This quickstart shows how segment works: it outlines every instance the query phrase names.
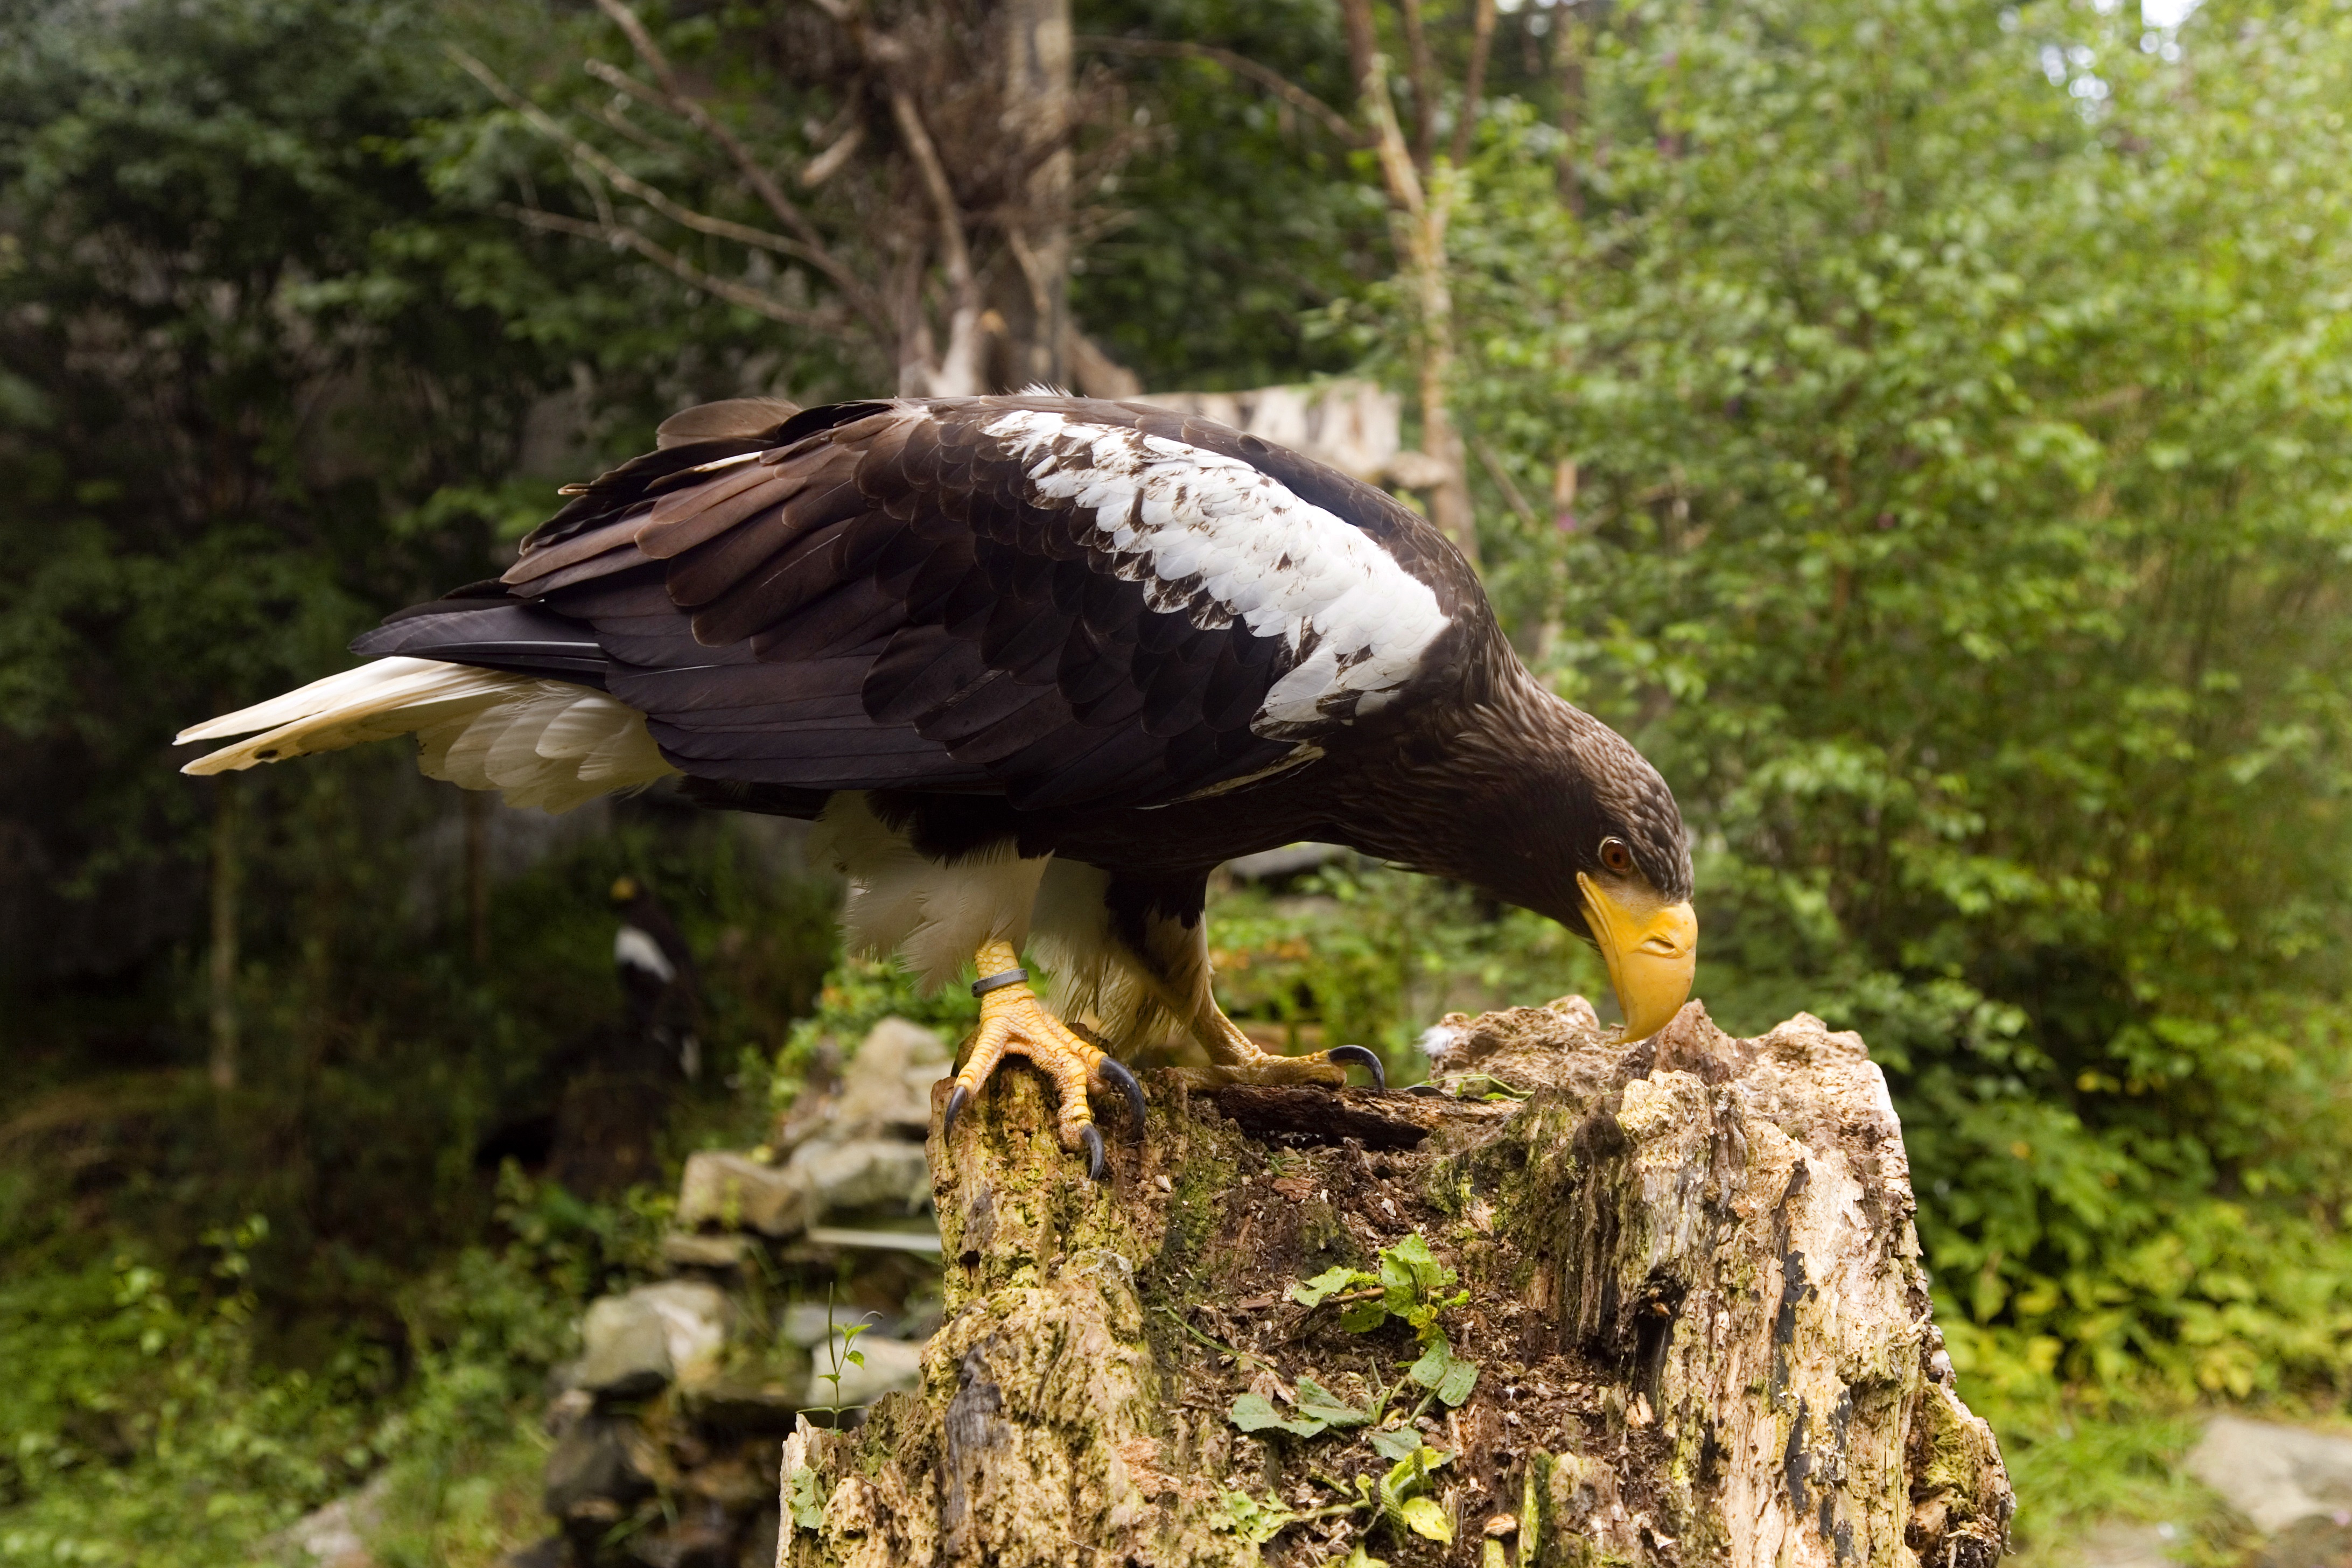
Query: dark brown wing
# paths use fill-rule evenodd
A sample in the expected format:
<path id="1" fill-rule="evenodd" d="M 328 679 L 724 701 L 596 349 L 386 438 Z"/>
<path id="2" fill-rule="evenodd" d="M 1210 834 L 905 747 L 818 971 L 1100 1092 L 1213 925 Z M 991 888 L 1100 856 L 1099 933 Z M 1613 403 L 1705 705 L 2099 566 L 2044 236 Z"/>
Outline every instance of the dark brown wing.
<path id="1" fill-rule="evenodd" d="M 602 686 L 641 710 L 666 754 L 689 775 L 810 789 L 877 788 L 1003 792 L 1016 807 L 1162 804 L 1310 758 L 1320 741 L 1424 679 L 1443 688 L 1456 623 L 1492 623 L 1467 567 L 1417 516 L 1370 488 L 1224 427 L 1143 407 L 1052 398 L 845 405 L 799 414 L 765 431 L 674 445 L 598 479 L 529 540 L 493 603 L 474 596 L 418 607 L 355 647 L 528 670 L 531 636 L 578 671 L 589 641 L 603 652 Z"/>

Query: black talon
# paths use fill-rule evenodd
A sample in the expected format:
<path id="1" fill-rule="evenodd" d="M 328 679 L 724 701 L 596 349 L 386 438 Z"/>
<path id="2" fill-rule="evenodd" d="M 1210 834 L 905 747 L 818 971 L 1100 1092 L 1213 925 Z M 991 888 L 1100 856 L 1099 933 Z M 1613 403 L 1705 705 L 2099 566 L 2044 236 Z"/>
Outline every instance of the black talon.
<path id="1" fill-rule="evenodd" d="M 1145 1128 L 1146 1100 L 1139 1080 L 1123 1064 L 1106 1056 L 1098 1065 L 1101 1076 L 1110 1084 L 1120 1089 L 1126 1097 L 1131 1118 L 1131 1135 L 1138 1142 L 1143 1139 Z"/>
<path id="2" fill-rule="evenodd" d="M 1100 1131 L 1090 1122 L 1082 1128 L 1081 1138 L 1088 1157 L 1088 1175 L 1090 1181 L 1101 1181 L 1105 1165 L 1105 1146 Z"/>
<path id="3" fill-rule="evenodd" d="M 1334 1062 L 1359 1064 L 1367 1068 L 1372 1076 L 1374 1088 L 1384 1092 L 1386 1088 L 1384 1067 L 1380 1058 L 1369 1048 L 1360 1045 L 1350 1044 L 1330 1048 L 1326 1054 L 1328 1059 Z"/>
<path id="4" fill-rule="evenodd" d="M 971 1098 L 970 1090 L 963 1085 L 960 1083 L 954 1087 L 945 1110 L 942 1126 L 942 1142 L 950 1135 L 960 1113 Z"/>

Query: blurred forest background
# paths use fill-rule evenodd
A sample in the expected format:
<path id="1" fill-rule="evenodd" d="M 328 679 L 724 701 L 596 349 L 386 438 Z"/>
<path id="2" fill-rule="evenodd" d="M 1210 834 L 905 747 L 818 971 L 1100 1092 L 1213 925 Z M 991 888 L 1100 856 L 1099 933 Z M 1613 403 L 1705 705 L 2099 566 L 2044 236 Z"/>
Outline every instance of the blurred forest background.
<path id="1" fill-rule="evenodd" d="M 176 774 L 178 727 L 344 666 L 344 642 L 387 610 L 494 572 L 563 483 L 641 447 L 675 407 L 750 391 L 822 399 L 1029 382 L 1213 391 L 1368 374 L 1402 394 L 1424 506 L 1473 546 L 1524 657 L 1659 763 L 1694 828 L 1706 935 L 1697 993 L 1739 1033 L 1802 1008 L 1866 1035 L 1906 1122 L 1930 1264 L 1967 1397 L 1996 1418 L 2021 1477 L 2025 1536 L 2153 1486 L 2199 1399 L 2338 1405 L 2352 1359 L 2352 13 L 2328 0 L 2209 0 L 2184 21 L 2109 0 L 1071 0 L 1075 65 L 1035 119 L 989 41 L 1029 0 L 680 0 L 666 8 L 527 0 L 0 0 L 0 1564 L 238 1563 L 259 1535 L 391 1465 L 412 1500 L 386 1561 L 480 1563 L 537 1534 L 535 1397 L 586 1298 L 649 1269 L 669 1180 L 579 1192 L 501 1157 L 500 1131 L 547 1115 L 619 1008 L 607 889 L 624 872 L 659 889 L 705 968 L 707 1072 L 674 1094 L 656 1152 L 759 1140 L 812 1050 L 894 1007 L 953 1024 L 881 971 L 835 962 L 832 888 L 783 836 L 646 797 L 552 820 L 468 805 L 392 745 L 204 783 Z M 1230 997 L 1251 1017 L 1377 1044 L 1409 1080 L 1415 1036 L 1446 1008 L 1604 989 L 1596 965 L 1554 928 L 1381 868 L 1334 863 L 1215 910 Z"/>

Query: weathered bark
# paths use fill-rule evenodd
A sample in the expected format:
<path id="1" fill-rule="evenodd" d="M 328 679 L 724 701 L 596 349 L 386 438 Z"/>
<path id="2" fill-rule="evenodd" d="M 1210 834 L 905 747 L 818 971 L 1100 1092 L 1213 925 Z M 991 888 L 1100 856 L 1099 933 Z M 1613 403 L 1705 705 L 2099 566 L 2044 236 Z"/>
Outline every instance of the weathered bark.
<path id="1" fill-rule="evenodd" d="M 1906 1160 L 1883 1081 L 1860 1041 L 1801 1016 L 1754 1041 L 1724 1037 L 1694 1004 L 1655 1040 L 1628 1048 L 1575 998 L 1452 1024 L 1444 1083 L 1502 1100 L 1346 1092 L 1337 1111 L 1310 1089 L 1185 1094 L 1169 1074 L 1156 1078 L 1147 1138 L 1117 1145 L 1107 1182 L 1090 1186 L 1058 1144 L 1037 1077 L 1011 1068 L 930 1154 L 947 1258 L 945 1324 L 926 1351 L 924 1393 L 887 1397 L 854 1432 L 800 1432 L 786 1445 L 783 1563 L 1238 1563 L 1269 1562 L 1336 1562 L 1357 1538 L 1391 1563 L 1990 1563 L 2001 1552 L 2011 1497 L 1990 1433 L 1958 1399 L 1918 1262 Z M 1363 1429 L 1246 1436 L 1228 1418 L 1237 1394 L 1291 1402 L 1307 1376 L 1347 1403 L 1373 1405 L 1416 1348 L 1402 1322 L 1349 1333 L 1332 1308 L 1293 1305 L 1286 1288 L 1340 1262 L 1364 1267 L 1415 1232 L 1459 1275 L 1468 1299 L 1439 1318 L 1456 1352 L 1480 1363 L 1476 1384 L 1457 1410 L 1425 1401 L 1424 1442 L 1452 1456 L 1433 1479 L 1454 1538 L 1444 1546 L 1352 1509 L 1354 1477 L 1387 1472 Z"/>

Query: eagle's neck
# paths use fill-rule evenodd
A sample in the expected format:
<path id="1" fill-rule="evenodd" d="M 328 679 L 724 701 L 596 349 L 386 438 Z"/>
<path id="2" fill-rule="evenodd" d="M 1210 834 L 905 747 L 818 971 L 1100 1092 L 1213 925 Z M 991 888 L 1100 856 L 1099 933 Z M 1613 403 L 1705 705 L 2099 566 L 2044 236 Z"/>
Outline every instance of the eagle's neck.
<path id="1" fill-rule="evenodd" d="M 1361 821 L 1412 825 L 1390 839 L 1357 846 L 1413 869 L 1465 881 L 1494 896 L 1576 927 L 1582 918 L 1575 869 L 1603 836 L 1592 766 L 1595 757 L 1632 750 L 1613 731 L 1542 688 L 1515 659 L 1486 700 L 1458 710 L 1459 722 L 1406 743 L 1402 767 L 1376 772 L 1369 786 L 1390 796 Z"/>

